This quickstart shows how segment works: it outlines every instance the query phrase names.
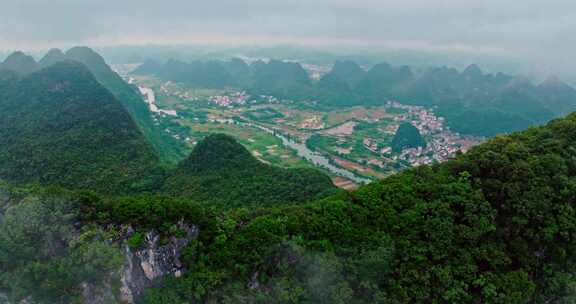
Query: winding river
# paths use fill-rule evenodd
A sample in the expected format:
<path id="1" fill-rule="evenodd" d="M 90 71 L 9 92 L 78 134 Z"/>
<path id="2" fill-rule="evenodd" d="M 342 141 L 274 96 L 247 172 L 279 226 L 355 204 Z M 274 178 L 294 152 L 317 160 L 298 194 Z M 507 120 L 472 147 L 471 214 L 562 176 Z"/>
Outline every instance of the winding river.
<path id="1" fill-rule="evenodd" d="M 330 159 L 320 154 L 309 149 L 305 144 L 299 143 L 290 139 L 284 135 L 272 129 L 253 123 L 235 122 L 238 124 L 254 127 L 273 135 L 281 140 L 284 146 L 296 151 L 297 155 L 302 158 L 315 165 L 316 166 L 324 168 L 337 175 L 348 179 L 360 184 L 366 184 L 371 182 L 371 180 L 366 178 L 361 177 L 350 171 L 339 167 L 331 163 Z"/>
<path id="2" fill-rule="evenodd" d="M 140 92 L 145 98 L 146 103 L 150 106 L 149 107 L 150 111 L 154 113 L 158 113 L 176 117 L 178 116 L 176 111 L 174 110 L 164 110 L 159 108 L 156 103 L 156 96 L 154 90 L 150 88 L 139 86 L 138 87 L 138 88 Z"/>
<path id="3" fill-rule="evenodd" d="M 336 175 L 346 178 L 358 184 L 366 184 L 371 182 L 371 180 L 366 178 L 361 177 L 350 171 L 337 166 L 331 163 L 330 159 L 320 154 L 309 149 L 305 144 L 299 143 L 272 129 L 252 122 L 246 122 L 234 121 L 235 124 L 256 128 L 268 133 L 280 139 L 284 146 L 296 151 L 297 155 L 316 166 L 324 168 Z M 177 116 L 176 111 L 159 109 L 156 103 L 156 97 L 153 89 L 139 86 L 140 93 L 145 97 L 145 101 L 149 106 L 151 112 L 164 114 L 172 116 Z"/>

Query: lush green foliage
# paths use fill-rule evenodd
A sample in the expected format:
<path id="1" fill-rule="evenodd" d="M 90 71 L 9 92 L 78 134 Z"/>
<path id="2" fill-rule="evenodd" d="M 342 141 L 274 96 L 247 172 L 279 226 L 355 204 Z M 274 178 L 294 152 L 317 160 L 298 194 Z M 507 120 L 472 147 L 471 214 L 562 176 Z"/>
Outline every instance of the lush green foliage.
<path id="1" fill-rule="evenodd" d="M 213 203 L 218 202 L 226 206 L 255 205 L 302 202 L 334 193 L 335 189 L 328 177 L 314 170 L 304 169 L 291 170 L 272 167 L 259 162 L 242 146 L 233 139 L 222 135 L 215 135 L 201 142 L 189 157 L 174 169 L 162 167 L 153 150 L 120 102 L 93 78 L 91 74 L 82 64 L 69 61 L 57 63 L 18 81 L 13 74 L 3 73 L 0 79 L 0 87 L 7 87 L 0 94 L 0 109 L 4 114 L 0 127 L 0 177 L 14 183 L 22 184 L 35 182 L 44 185 L 58 185 L 75 189 L 87 189 L 109 194 L 121 194 L 141 192 L 167 193 L 192 196 L 195 200 Z"/>
<path id="2" fill-rule="evenodd" d="M 123 198 L 100 198 L 92 194 L 81 194 L 65 201 L 61 192 L 49 199 L 23 198 L 10 206 L 0 219 L 0 235 L 2 278 L 2 286 L 18 295 L 30 294 L 31 286 L 41 286 L 33 291 L 39 296 L 63 299 L 75 295 L 74 290 L 50 287 L 74 283 L 68 273 L 99 279 L 98 273 L 86 272 L 75 262 L 76 248 L 70 240 L 72 214 L 80 213 L 83 224 L 131 224 L 138 230 L 156 228 L 165 234 L 174 234 L 174 224 L 182 220 L 200 225 L 199 238 L 188 245 L 183 253 L 184 260 L 191 270 L 181 278 L 167 279 L 160 288 L 147 290 L 142 300 L 146 303 L 185 303 L 194 301 L 228 303 L 525 303 L 569 302 L 574 299 L 576 214 L 574 207 L 576 196 L 576 148 L 576 114 L 544 126 L 509 136 L 499 137 L 447 163 L 408 170 L 358 190 L 302 205 L 248 209 L 240 208 L 223 211 L 187 199 L 163 196 L 134 196 Z M 239 168 L 244 154 L 231 143 L 223 144 L 231 153 L 223 163 L 211 163 L 210 145 L 204 147 L 184 165 L 194 172 L 212 171 L 218 164 Z M 43 256 L 55 247 L 31 250 L 32 242 L 40 235 L 49 245 L 54 238 L 65 240 L 64 254 Z M 97 247 L 99 254 L 114 254 L 99 239 L 88 238 L 87 248 Z M 42 275 L 56 271 L 65 262 L 66 272 L 48 280 Z M 76 201 L 73 209 L 57 202 Z M 47 285 L 35 283 L 38 278 L 54 283 Z M 223 136 L 211 140 L 227 141 Z M 97 263 L 105 260 L 89 258 Z"/>
<path id="3" fill-rule="evenodd" d="M 114 278 L 114 274 L 123 262 L 122 256 L 119 249 L 108 241 L 106 235 L 97 227 L 85 226 L 81 229 L 75 226 L 78 216 L 80 199 L 62 191 L 44 190 L 31 193 L 27 191 L 12 192 L 0 185 L 0 290 L 7 291 L 12 299 L 18 301 L 26 298 L 37 303 L 70 303 L 77 300 L 82 290 L 82 284 L 89 284 L 95 288 Z"/>
<path id="4" fill-rule="evenodd" d="M 422 137 L 418 129 L 409 123 L 401 123 L 393 139 L 392 143 L 392 147 L 393 151 L 398 153 L 405 149 L 410 148 L 415 148 L 419 147 L 426 148 L 426 142 Z"/>
<path id="5" fill-rule="evenodd" d="M 133 122 L 113 95 L 104 90 L 83 66 L 75 63 L 60 63 L 19 80 L 14 73 L 0 72 L 0 110 L 6 114 L 0 122 L 0 173 L 11 181 L 61 185 L 111 193 L 145 190 L 153 193 L 118 197 L 50 189 L 10 190 L 0 185 L 0 288 L 16 300 L 26 297 L 48 303 L 69 303 L 77 300 L 82 284 L 104 285 L 121 263 L 121 255 L 101 228 L 130 223 L 137 231 L 127 243 L 134 248 L 142 244 L 141 231 L 154 228 L 166 235 L 178 235 L 177 222 L 184 221 L 200 226 L 200 235 L 183 250 L 182 257 L 189 270 L 182 278 L 167 278 L 159 288 L 146 290 L 142 303 L 186 303 L 195 302 L 238 303 L 571 303 L 576 297 L 576 146 L 576 114 L 516 134 L 498 137 L 445 163 L 411 169 L 351 192 L 334 192 L 327 177 L 312 171 L 288 171 L 264 165 L 230 137 L 216 134 L 205 139 L 176 170 L 157 170 L 158 163 Z M 369 73 L 376 80 L 354 86 L 374 87 L 378 98 L 405 90 L 405 80 L 414 77 L 408 69 L 381 65 Z M 494 99 L 504 111 L 511 111 L 523 94 L 507 93 Z M 535 98 L 529 98 L 520 116 L 546 115 Z M 473 66 L 462 73 L 467 80 L 485 77 Z M 483 88 L 506 82 L 506 77 L 493 75 Z M 485 97 L 469 95 L 471 104 Z M 346 85 L 355 83 L 355 79 L 345 79 Z M 442 70 L 443 75 L 461 77 Z M 308 201 L 304 204 L 277 204 Z M 450 96 L 450 91 L 435 91 Z"/>
<path id="6" fill-rule="evenodd" d="M 107 192 L 123 192 L 144 190 L 152 184 L 146 178 L 154 179 L 153 167 L 157 162 L 156 156 L 129 115 L 118 101 L 104 88 L 100 85 L 83 65 L 72 62 L 63 62 L 40 71 L 11 84 L 13 88 L 0 93 L 0 111 L 2 115 L 0 122 L 0 177 L 15 183 L 24 183 L 37 182 L 42 184 L 57 185 L 75 188 L 85 188 Z"/>
<path id="7" fill-rule="evenodd" d="M 574 208 L 576 197 L 576 150 L 574 146 L 576 130 L 576 113 L 565 119 L 553 121 L 546 127 L 535 128 L 510 136 L 499 137 L 445 164 L 421 167 L 403 172 L 349 194 L 344 194 L 305 205 L 254 210 L 238 209 L 221 213 L 207 212 L 200 229 L 200 238 L 187 248 L 188 263 L 193 270 L 180 279 L 167 280 L 162 288 L 147 290 L 143 303 L 179 303 L 197 300 L 226 303 L 546 303 L 568 303 L 574 299 L 576 214 Z"/>
<path id="8" fill-rule="evenodd" d="M 114 95 L 123 105 L 130 114 L 150 143 L 155 149 L 162 160 L 169 163 L 175 163 L 185 157 L 186 150 L 183 144 L 173 138 L 163 130 L 156 127 L 148 109 L 142 98 L 135 87 L 129 85 L 117 74 L 109 67 L 101 56 L 89 48 L 83 47 L 78 47 L 70 49 L 66 53 L 66 58 L 83 63 L 100 83 Z"/>
<path id="9" fill-rule="evenodd" d="M 99 82 L 115 96 L 122 104 L 136 122 L 138 126 L 164 162 L 175 163 L 184 158 L 187 150 L 183 145 L 160 129 L 155 127 L 151 116 L 147 108 L 136 88 L 125 83 L 106 63 L 102 57 L 89 48 L 83 47 L 76 47 L 71 49 L 65 54 L 60 49 L 51 49 L 38 63 L 32 57 L 20 52 L 16 52 L 9 56 L 4 62 L 0 63 L 0 75 L 7 71 L 14 72 L 17 76 L 22 77 L 26 76 L 43 68 L 49 67 L 57 63 L 69 60 L 79 62 L 85 65 Z"/>
<path id="10" fill-rule="evenodd" d="M 207 201 L 213 203 L 219 203 L 224 206 L 268 206 L 280 203 L 295 203 L 328 196 L 336 191 L 329 178 L 321 172 L 310 169 L 283 169 L 264 164 L 253 157 L 244 147 L 228 136 L 220 134 L 214 134 L 207 137 L 197 145 L 189 157 L 179 165 L 178 169 L 168 177 L 164 191 L 171 194 L 188 196 L 198 201 Z"/>

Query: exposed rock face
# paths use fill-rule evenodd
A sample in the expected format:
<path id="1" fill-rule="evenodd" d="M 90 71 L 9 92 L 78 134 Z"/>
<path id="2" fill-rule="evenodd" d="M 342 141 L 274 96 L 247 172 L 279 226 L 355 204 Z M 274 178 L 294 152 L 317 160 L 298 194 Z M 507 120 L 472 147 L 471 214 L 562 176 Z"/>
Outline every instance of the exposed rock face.
<path id="1" fill-rule="evenodd" d="M 178 277 L 186 270 L 181 260 L 182 250 L 192 241 L 198 237 L 199 231 L 198 226 L 187 224 L 181 221 L 175 226 L 180 230 L 177 236 L 166 238 L 155 230 L 148 231 L 145 235 L 141 246 L 137 249 L 131 248 L 125 243 L 135 232 L 131 227 L 123 228 L 112 226 L 106 228 L 115 229 L 120 229 L 121 238 L 108 241 L 120 244 L 124 257 L 124 262 L 122 266 L 108 274 L 105 279 L 97 282 L 82 282 L 70 288 L 80 288 L 82 299 L 81 303 L 88 304 L 135 303 L 146 288 L 151 287 L 160 279 L 164 277 L 174 276 Z M 16 196 L 0 182 L 0 220 Z M 8 290 L 0 290 L 0 304 L 33 304 L 31 297 L 18 302 L 12 301 Z M 73 225 L 80 231 L 82 223 L 78 222 Z"/>
<path id="2" fill-rule="evenodd" d="M 117 303 L 116 298 L 114 295 L 112 286 L 111 286 L 110 282 L 105 282 L 103 286 L 96 287 L 91 284 L 83 283 L 82 286 L 82 297 L 84 300 L 84 304 L 106 304 Z"/>
<path id="3" fill-rule="evenodd" d="M 12 302 L 10 302 L 9 297 L 5 294 L 0 292 L 0 304 L 12 304 Z M 14 304 L 35 304 L 32 302 L 28 299 L 24 299 L 19 302 Z"/>
<path id="4" fill-rule="evenodd" d="M 128 245 L 124 245 L 123 249 L 126 261 L 121 273 L 121 301 L 130 303 L 134 303 L 136 298 L 141 295 L 145 288 L 153 286 L 156 279 L 168 276 L 180 276 L 185 270 L 180 259 L 182 249 L 192 240 L 198 237 L 198 226 L 188 225 L 181 222 L 177 227 L 186 233 L 183 238 L 171 237 L 168 243 L 164 245 L 160 245 L 160 236 L 158 232 L 153 230 L 146 233 L 142 248 L 136 249 L 131 249 Z"/>
<path id="5" fill-rule="evenodd" d="M 0 292 L 0 304 L 4 304 L 9 303 L 8 301 L 8 297 L 4 294 Z"/>

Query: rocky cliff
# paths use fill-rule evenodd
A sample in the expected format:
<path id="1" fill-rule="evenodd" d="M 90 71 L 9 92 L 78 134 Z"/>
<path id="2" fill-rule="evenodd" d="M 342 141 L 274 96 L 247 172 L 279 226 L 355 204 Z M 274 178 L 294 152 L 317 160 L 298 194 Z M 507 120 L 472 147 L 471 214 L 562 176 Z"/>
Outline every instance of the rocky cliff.
<path id="1" fill-rule="evenodd" d="M 180 259 L 182 249 L 192 240 L 198 236 L 198 227 L 180 222 L 177 227 L 186 234 L 182 237 L 171 236 L 166 244 L 160 245 L 160 234 L 155 230 L 151 230 L 145 234 L 143 245 L 137 249 L 132 249 L 126 244 L 123 245 L 123 252 L 126 260 L 121 271 L 121 277 L 120 300 L 129 303 L 133 303 L 136 298 L 141 295 L 145 288 L 154 286 L 158 279 L 169 276 L 180 277 L 185 270 L 183 264 Z M 128 236 L 134 233 L 130 226 L 128 230 Z"/>
<path id="2" fill-rule="evenodd" d="M 197 238 L 199 231 L 197 226 L 179 222 L 176 227 L 183 233 L 178 237 L 172 236 L 167 239 L 156 230 L 151 230 L 145 233 L 142 243 L 138 248 L 129 247 L 127 240 L 136 233 L 131 226 L 121 228 L 123 235 L 120 244 L 124 258 L 124 262 L 120 269 L 110 274 L 106 280 L 97 284 L 86 282 L 81 284 L 82 291 L 81 296 L 84 304 L 134 303 L 146 288 L 153 287 L 163 278 L 171 276 L 180 277 L 186 270 L 181 260 L 181 253 L 184 247 L 191 241 Z M 11 302 L 7 294 L 0 292 L 0 304 L 16 304 Z M 17 304 L 34 304 L 31 300 L 24 299 Z"/>

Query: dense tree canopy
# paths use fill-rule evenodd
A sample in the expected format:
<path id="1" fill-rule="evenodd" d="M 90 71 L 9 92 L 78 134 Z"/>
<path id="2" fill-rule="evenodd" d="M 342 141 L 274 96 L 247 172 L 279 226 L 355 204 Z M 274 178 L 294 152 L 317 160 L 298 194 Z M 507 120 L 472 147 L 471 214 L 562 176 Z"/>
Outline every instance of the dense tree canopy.
<path id="1" fill-rule="evenodd" d="M 200 142 L 189 157 L 176 168 L 164 167 L 157 157 L 154 150 L 121 102 L 97 81 L 83 64 L 71 60 L 57 63 L 19 80 L 13 73 L 7 72 L 0 74 L 0 87 L 7 87 L 0 94 L 0 110 L 4 114 L 0 124 L 0 178 L 19 184 L 36 183 L 43 185 L 58 185 L 73 189 L 86 189 L 113 195 L 146 192 L 193 196 L 195 200 L 211 203 L 220 203 L 226 206 L 251 205 L 265 205 L 300 202 L 329 195 L 336 191 L 329 178 L 316 170 L 304 169 L 282 169 L 263 164 L 232 138 L 222 135 L 214 135 Z M 87 51 L 73 49 L 73 54 Z"/>
<path id="2" fill-rule="evenodd" d="M 143 299 L 145 303 L 179 303 L 197 300 L 227 303 L 247 302 L 278 303 L 528 303 L 568 303 L 574 300 L 576 236 L 576 174 L 574 141 L 576 132 L 576 113 L 565 119 L 556 120 L 544 127 L 533 128 L 521 133 L 496 138 L 447 163 L 410 169 L 348 194 L 344 193 L 304 205 L 249 210 L 240 208 L 224 212 L 213 209 L 204 213 L 199 240 L 189 247 L 189 264 L 194 269 L 182 278 L 167 280 L 162 288 L 149 290 Z M 94 202 L 94 210 L 107 210 L 106 204 Z M 115 219 L 130 222 L 130 218 L 114 215 Z"/>
<path id="3" fill-rule="evenodd" d="M 36 303 L 70 303 L 78 301 L 83 284 L 92 284 L 95 288 L 114 278 L 114 274 L 123 263 L 123 258 L 118 247 L 109 243 L 103 231 L 97 226 L 85 226 L 79 229 L 74 225 L 78 218 L 81 200 L 76 196 L 61 190 L 11 190 L 4 185 L 0 185 L 0 290 L 9 292 L 10 298 L 16 302 L 26 298 Z"/>
<path id="4" fill-rule="evenodd" d="M 226 135 L 214 134 L 209 136 L 199 143 L 189 157 L 180 164 L 176 171 L 170 174 L 165 184 L 164 192 L 179 195 L 185 195 L 200 201 L 207 201 L 224 204 L 224 206 L 268 206 L 280 203 L 299 203 L 318 198 L 325 197 L 337 191 L 328 177 L 321 172 L 311 169 L 286 169 L 274 167 L 260 162 L 255 158 L 240 144 L 234 139 Z"/>
<path id="5" fill-rule="evenodd" d="M 50 200 L 20 199 L 0 216 L 0 225 L 10 225 L 0 230 L 0 246 L 5 246 L 0 264 L 3 269 L 1 288 L 13 291 L 17 295 L 30 294 L 30 284 L 36 286 L 33 294 L 63 297 L 63 289 L 51 290 L 69 276 L 58 275 L 54 286 L 31 283 L 37 274 L 29 277 L 20 271 L 45 252 L 26 240 L 30 236 L 14 238 L 18 227 L 32 223 L 35 217 L 50 222 L 49 227 L 33 226 L 42 238 L 50 237 L 62 219 L 78 218 L 86 225 L 132 224 L 137 230 L 155 228 L 171 234 L 170 226 L 182 219 L 200 226 L 200 237 L 185 249 L 185 261 L 191 270 L 179 279 L 167 279 L 160 288 L 147 290 L 142 299 L 143 303 L 179 303 L 192 301 L 286 303 L 528 303 L 568 303 L 574 300 L 576 235 L 576 174 L 575 157 L 576 113 L 567 118 L 556 120 L 547 125 L 511 135 L 498 137 L 446 163 L 408 170 L 349 193 L 343 193 L 303 205 L 277 206 L 256 209 L 234 208 L 225 210 L 194 202 L 189 198 L 144 195 L 121 198 L 59 193 Z M 195 172 L 212 169 L 209 159 L 197 154 L 186 166 L 199 166 Z M 74 274 L 74 247 L 57 254 Z M 41 207 L 58 201 L 77 201 L 70 207 Z M 243 153 L 229 142 L 222 143 L 242 158 Z M 39 267 L 52 267 L 50 260 L 42 259 Z M 17 257 L 22 257 L 22 263 L 2 264 Z M 210 156 L 210 142 L 200 150 Z M 59 234 L 68 235 L 71 227 L 57 230 Z M 99 246 L 97 240 L 90 239 L 86 246 Z M 217 142 L 229 140 L 219 136 L 210 140 Z M 18 221 L 23 215 L 31 221 Z"/>
<path id="6" fill-rule="evenodd" d="M 420 147 L 425 148 L 426 146 L 426 142 L 422 137 L 418 129 L 409 123 L 402 123 L 396 132 L 392 142 L 392 147 L 393 151 L 398 153 L 405 149 L 412 148 L 416 148 Z"/>
<path id="7" fill-rule="evenodd" d="M 132 182 L 154 175 L 152 167 L 157 163 L 157 158 L 153 150 L 148 144 L 137 126 L 120 102 L 96 81 L 90 72 L 81 64 L 73 62 L 62 62 L 32 74 L 16 82 L 11 82 L 12 88 L 0 94 L 0 109 L 2 116 L 0 123 L 0 178 L 19 183 L 29 183 L 33 182 L 77 188 L 87 188 L 107 192 L 143 190 Z"/>

